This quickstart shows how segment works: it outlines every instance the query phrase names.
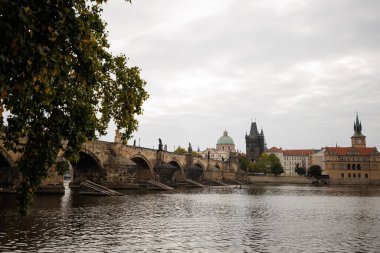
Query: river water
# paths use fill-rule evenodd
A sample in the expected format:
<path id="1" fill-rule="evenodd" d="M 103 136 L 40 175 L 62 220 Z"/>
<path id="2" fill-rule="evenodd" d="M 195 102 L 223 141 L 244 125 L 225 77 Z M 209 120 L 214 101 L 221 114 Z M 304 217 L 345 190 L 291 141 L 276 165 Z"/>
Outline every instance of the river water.
<path id="1" fill-rule="evenodd" d="M 320 187 L 287 185 L 283 186 L 256 185 L 242 188 L 230 187 L 213 187 L 201 189 L 189 189 L 170 192 L 125 192 L 126 196 L 105 197 L 76 195 L 67 190 L 64 196 L 43 195 L 37 197 L 31 213 L 28 217 L 18 217 L 14 195 L 0 195 L 0 252 L 163 252 L 380 252 L 380 187 Z"/>

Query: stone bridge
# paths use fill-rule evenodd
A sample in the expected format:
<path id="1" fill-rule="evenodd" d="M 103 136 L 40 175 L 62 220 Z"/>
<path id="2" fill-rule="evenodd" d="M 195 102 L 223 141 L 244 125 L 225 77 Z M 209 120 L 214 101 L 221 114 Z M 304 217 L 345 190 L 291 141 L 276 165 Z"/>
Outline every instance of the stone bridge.
<path id="1" fill-rule="evenodd" d="M 173 186 L 179 186 L 189 179 L 201 182 L 215 181 L 245 180 L 246 174 L 239 169 L 239 165 L 238 158 L 236 153 L 231 153 L 229 160 L 224 162 L 192 156 L 190 153 L 185 155 L 179 155 L 166 151 L 126 145 L 117 142 L 95 141 L 84 144 L 81 152 L 79 161 L 74 164 L 69 164 L 71 179 L 70 186 L 74 187 L 78 187 L 82 181 L 88 180 L 113 188 L 137 188 L 145 186 L 147 181 L 154 180 Z M 0 188 L 16 188 L 22 175 L 15 170 L 15 163 L 20 155 L 6 150 L 0 144 Z M 63 187 L 63 177 L 58 175 L 55 169 L 51 168 L 49 172 L 48 178 L 44 180 L 42 188 L 54 188 L 54 186 Z M 67 161 L 64 157 L 60 159 Z"/>

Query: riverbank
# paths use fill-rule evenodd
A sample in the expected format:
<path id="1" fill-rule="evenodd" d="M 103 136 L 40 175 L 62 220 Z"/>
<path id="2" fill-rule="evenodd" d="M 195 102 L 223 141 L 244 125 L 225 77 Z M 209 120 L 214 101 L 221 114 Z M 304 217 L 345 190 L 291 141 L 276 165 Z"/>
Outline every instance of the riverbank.
<path id="1" fill-rule="evenodd" d="M 59 184 L 61 185 L 42 185 L 37 188 L 36 194 L 52 194 L 63 195 L 65 192 L 65 188 L 63 184 Z M 17 192 L 17 187 L 7 188 L 0 187 L 0 194 L 16 194 Z"/>
<path id="2" fill-rule="evenodd" d="M 267 183 L 280 184 L 312 184 L 312 180 L 309 178 L 298 176 L 252 176 L 248 176 L 248 180 L 252 183 L 258 183 L 263 184 Z"/>

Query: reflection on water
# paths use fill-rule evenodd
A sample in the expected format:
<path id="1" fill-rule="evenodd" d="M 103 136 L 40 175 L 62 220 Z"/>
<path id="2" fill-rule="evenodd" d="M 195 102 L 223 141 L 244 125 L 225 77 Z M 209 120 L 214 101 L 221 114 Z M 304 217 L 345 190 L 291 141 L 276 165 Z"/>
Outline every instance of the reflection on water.
<path id="1" fill-rule="evenodd" d="M 122 251 L 135 252 L 139 251 L 146 252 L 259 252 L 377 252 L 380 248 L 380 188 L 370 187 L 355 188 L 349 187 L 270 186 L 251 186 L 246 188 L 222 187 L 182 190 L 170 192 L 125 192 L 127 196 L 102 197 L 71 195 L 69 188 L 64 196 L 45 195 L 37 197 L 31 215 L 23 218 L 17 215 L 14 195 L 0 195 L 0 252 L 7 251 L 77 252 L 84 251 L 118 252 Z"/>

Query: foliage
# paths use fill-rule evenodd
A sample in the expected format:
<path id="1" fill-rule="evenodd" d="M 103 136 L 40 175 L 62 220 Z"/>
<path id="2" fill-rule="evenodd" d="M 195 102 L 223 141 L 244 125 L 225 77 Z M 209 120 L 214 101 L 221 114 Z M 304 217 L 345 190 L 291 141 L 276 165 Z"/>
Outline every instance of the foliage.
<path id="1" fill-rule="evenodd" d="M 240 168 L 245 171 L 250 172 L 254 172 L 256 167 L 255 164 L 256 163 L 251 162 L 247 157 L 243 156 L 239 156 L 239 160 Z"/>
<path id="2" fill-rule="evenodd" d="M 186 155 L 188 152 L 183 148 L 179 146 L 177 148 L 173 153 L 177 155 Z"/>
<path id="3" fill-rule="evenodd" d="M 277 176 L 278 175 L 284 172 L 281 164 L 279 159 L 275 154 L 271 154 L 269 155 L 265 153 L 263 153 L 259 158 L 257 161 L 256 166 L 256 171 L 254 172 L 263 173 L 271 173 Z"/>
<path id="4" fill-rule="evenodd" d="M 56 163 L 56 169 L 59 175 L 63 175 L 67 173 L 68 171 L 69 173 L 70 166 L 69 162 L 66 160 L 61 160 Z"/>
<path id="5" fill-rule="evenodd" d="M 192 156 L 194 157 L 198 157 L 199 155 L 196 151 L 192 151 Z"/>
<path id="6" fill-rule="evenodd" d="M 257 159 L 256 166 L 256 171 L 254 172 L 261 173 L 270 173 L 269 156 L 268 154 L 264 153 L 262 153 L 260 157 Z"/>
<path id="7" fill-rule="evenodd" d="M 321 174 L 322 174 L 322 170 L 320 166 L 318 165 L 311 165 L 308 170 L 308 174 L 310 177 L 319 178 L 320 178 Z"/>
<path id="8" fill-rule="evenodd" d="M 239 156 L 239 160 L 240 168 L 245 171 L 248 171 L 249 161 L 250 163 L 249 159 L 248 159 L 244 156 Z"/>
<path id="9" fill-rule="evenodd" d="M 115 56 L 108 52 L 107 33 L 105 29 L 105 23 L 101 18 L 102 9 L 100 5 L 104 0 L 33 1 L 29 0 L 11 1 L 5 0 L 0 2 L 0 27 L 1 35 L 0 58 L 0 126 L 5 147 L 22 154 L 16 166 L 22 173 L 22 181 L 19 190 L 19 201 L 21 214 L 27 213 L 37 187 L 46 176 L 49 168 L 56 163 L 59 151 L 63 151 L 66 158 L 71 161 L 79 159 L 79 152 L 83 143 L 106 133 L 108 123 L 113 119 L 121 133 L 124 142 L 138 126 L 135 116 L 142 113 L 142 104 L 149 96 L 144 89 L 145 81 L 141 79 L 139 67 L 126 67 L 127 58 L 123 55 Z"/>
<path id="10" fill-rule="evenodd" d="M 271 173 L 275 175 L 276 176 L 281 174 L 284 173 L 284 170 L 281 164 L 279 163 L 273 163 L 275 164 L 271 165 Z"/>
<path id="11" fill-rule="evenodd" d="M 300 163 L 297 163 L 295 169 L 295 171 L 298 175 L 303 176 L 306 174 L 306 169 L 304 167 L 300 167 L 299 164 Z"/>

